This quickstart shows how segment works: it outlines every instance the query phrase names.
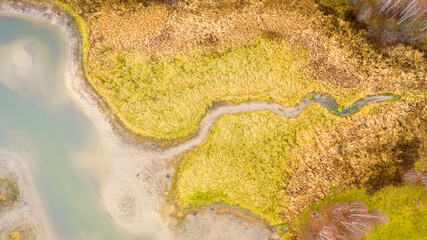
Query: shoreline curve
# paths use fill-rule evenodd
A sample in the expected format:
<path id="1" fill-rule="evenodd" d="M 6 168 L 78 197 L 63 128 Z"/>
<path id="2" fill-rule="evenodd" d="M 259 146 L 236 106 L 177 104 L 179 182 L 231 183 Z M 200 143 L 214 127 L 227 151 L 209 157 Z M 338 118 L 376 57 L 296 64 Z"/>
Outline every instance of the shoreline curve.
<path id="1" fill-rule="evenodd" d="M 398 96 L 391 94 L 382 94 L 365 97 L 356 101 L 350 106 L 345 108 L 338 104 L 332 96 L 326 93 L 319 93 L 315 92 L 309 93 L 299 100 L 302 102 L 297 106 L 289 107 L 273 102 L 254 100 L 250 100 L 238 103 L 233 103 L 225 101 L 213 102 L 212 105 L 201 120 L 195 132 L 191 133 L 184 137 L 167 140 L 165 139 L 156 139 L 138 134 L 129 129 L 117 115 L 113 111 L 109 106 L 103 96 L 96 91 L 88 79 L 84 63 L 82 51 L 82 45 L 83 39 L 75 19 L 56 4 L 51 2 L 32 3 L 28 2 L 9 2 L 0 3 L 0 14 L 9 14 L 29 17 L 44 20 L 59 28 L 64 33 L 68 43 L 68 49 L 65 79 L 66 84 L 68 88 L 73 90 L 72 95 L 85 105 L 92 105 L 88 110 L 87 106 L 81 108 L 91 115 L 95 115 L 95 119 L 103 119 L 103 121 L 96 121 L 95 125 L 101 127 L 100 131 L 104 135 L 108 134 L 116 143 L 123 143 L 139 149 L 151 151 L 169 156 L 168 152 L 172 149 L 189 149 L 188 145 L 195 146 L 193 142 L 199 142 L 200 136 L 207 136 L 209 131 L 215 123 L 212 118 L 218 119 L 222 115 L 268 110 L 279 115 L 284 117 L 295 118 L 311 103 L 318 103 L 326 108 L 334 114 L 344 116 L 352 114 L 358 111 L 366 104 L 388 101 L 399 99 Z"/>

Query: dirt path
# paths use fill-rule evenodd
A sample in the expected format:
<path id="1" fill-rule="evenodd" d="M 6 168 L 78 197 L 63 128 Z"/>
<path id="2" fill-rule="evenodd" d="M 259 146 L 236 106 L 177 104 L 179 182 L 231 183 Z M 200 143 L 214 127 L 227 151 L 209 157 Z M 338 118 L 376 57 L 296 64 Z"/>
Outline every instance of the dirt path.
<path id="1" fill-rule="evenodd" d="M 31 17 L 44 20 L 58 27 L 66 36 L 68 43 L 68 52 L 65 79 L 70 95 L 95 125 L 101 136 L 105 153 L 100 164 L 108 170 L 101 174 L 94 172 L 101 188 L 103 203 L 105 207 L 117 224 L 134 235 L 144 239 L 267 239 L 271 237 L 277 237 L 270 229 L 261 223 L 251 223 L 244 219 L 231 215 L 217 215 L 213 212 L 208 211 L 192 216 L 188 216 L 184 222 L 180 223 L 174 218 L 169 216 L 167 208 L 167 197 L 165 193 L 169 188 L 171 183 L 170 178 L 173 174 L 174 169 L 170 169 L 166 166 L 174 157 L 198 145 L 207 137 L 218 118 L 226 114 L 245 113 L 255 111 L 268 110 L 285 117 L 297 117 L 303 109 L 313 102 L 317 102 L 331 109 L 335 108 L 334 103 L 327 95 L 317 94 L 305 97 L 300 105 L 293 107 L 286 107 L 275 103 L 255 101 L 219 107 L 210 110 L 203 119 L 196 136 L 181 144 L 167 149 L 148 150 L 127 143 L 115 133 L 113 125 L 98 103 L 98 97 L 88 86 L 80 67 L 80 42 L 76 28 L 63 13 L 59 13 L 53 10 L 51 4 L 39 3 L 41 5 L 13 4 L 5 1 L 0 3 L 0 13 L 5 13 Z M 8 224 L 14 219 L 24 218 L 18 211 L 29 211 L 28 207 L 20 206 L 14 216 L 9 215 L 0 218 L 0 224 Z M 392 100 L 393 96 L 370 97 L 367 103 Z M 47 227 L 43 225 L 42 230 Z"/>

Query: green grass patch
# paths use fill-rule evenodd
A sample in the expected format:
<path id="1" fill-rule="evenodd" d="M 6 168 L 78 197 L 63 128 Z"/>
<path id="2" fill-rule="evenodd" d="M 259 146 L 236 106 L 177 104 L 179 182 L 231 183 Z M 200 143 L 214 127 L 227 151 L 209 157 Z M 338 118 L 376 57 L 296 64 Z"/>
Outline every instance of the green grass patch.
<path id="1" fill-rule="evenodd" d="M 19 190 L 18 185 L 16 181 L 10 177 L 0 177 L 0 212 L 10 207 L 16 203 L 19 198 Z"/>
<path id="2" fill-rule="evenodd" d="M 309 106 L 297 119 L 290 119 L 278 116 L 268 111 L 256 112 L 237 115 L 228 115 L 220 118 L 215 125 L 213 131 L 203 144 L 183 155 L 177 173 L 174 186 L 174 195 L 180 207 L 184 210 L 218 202 L 222 202 L 232 205 L 238 205 L 260 216 L 272 225 L 284 224 L 284 220 L 279 214 L 288 204 L 285 188 L 293 172 L 292 163 L 296 158 L 291 154 L 291 150 L 301 145 L 312 143 L 315 137 L 314 127 L 332 127 L 344 119 L 331 114 L 324 108 L 317 104 Z"/>
<path id="3" fill-rule="evenodd" d="M 427 233 L 427 188 L 420 185 L 406 185 L 402 186 L 390 186 L 378 191 L 372 195 L 367 194 L 365 190 L 353 190 L 338 194 L 332 196 L 314 204 L 303 214 L 300 220 L 296 225 L 301 224 L 307 217 L 309 210 L 318 209 L 324 204 L 329 203 L 348 202 L 360 199 L 364 201 L 372 210 L 377 209 L 385 212 L 390 220 L 388 224 L 381 226 L 376 226 L 374 231 L 367 237 L 363 239 L 368 240 L 397 239 L 413 240 L 426 239 Z M 281 239 L 287 239 L 285 236 Z"/>
<path id="4" fill-rule="evenodd" d="M 310 67 L 308 51 L 301 47 L 291 46 L 283 41 L 273 41 L 261 37 L 247 44 L 233 43 L 226 47 L 209 51 L 197 49 L 181 52 L 173 56 L 146 56 L 138 52 L 130 51 L 108 50 L 103 57 L 97 57 L 97 61 L 90 61 L 89 65 L 91 80 L 98 91 L 107 101 L 126 126 L 140 135 L 156 139 L 175 139 L 184 137 L 195 132 L 207 109 L 216 101 L 225 101 L 240 102 L 250 99 L 267 100 L 277 102 L 289 106 L 297 104 L 304 95 L 312 91 L 325 92 L 339 92 L 337 99 L 342 104 L 349 104 L 363 95 L 363 93 L 347 90 L 338 91 L 322 85 L 313 78 L 313 74 L 309 71 Z"/>
<path id="5" fill-rule="evenodd" d="M 332 13 L 342 18 L 346 18 L 350 14 L 351 8 L 348 1 L 346 0 L 318 0 L 318 2 L 327 12 Z"/>

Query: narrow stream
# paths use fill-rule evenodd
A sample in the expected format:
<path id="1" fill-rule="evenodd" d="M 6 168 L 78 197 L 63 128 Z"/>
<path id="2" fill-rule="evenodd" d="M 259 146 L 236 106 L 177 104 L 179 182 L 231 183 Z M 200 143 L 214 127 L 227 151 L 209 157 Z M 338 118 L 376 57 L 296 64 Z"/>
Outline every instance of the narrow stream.
<path id="1" fill-rule="evenodd" d="M 87 158 L 79 161 L 94 161 L 95 157 L 83 153 L 88 150 L 100 151 L 98 134 L 90 121 L 68 96 L 63 77 L 65 68 L 66 52 L 66 40 L 59 30 L 45 23 L 33 20 L 11 17 L 0 17 L 0 147 L 19 153 L 28 159 L 44 206 L 47 210 L 48 217 L 58 238 L 63 239 L 128 239 L 114 225 L 105 210 L 101 207 L 98 188 L 95 180 L 78 167 L 75 160 L 78 155 Z"/>

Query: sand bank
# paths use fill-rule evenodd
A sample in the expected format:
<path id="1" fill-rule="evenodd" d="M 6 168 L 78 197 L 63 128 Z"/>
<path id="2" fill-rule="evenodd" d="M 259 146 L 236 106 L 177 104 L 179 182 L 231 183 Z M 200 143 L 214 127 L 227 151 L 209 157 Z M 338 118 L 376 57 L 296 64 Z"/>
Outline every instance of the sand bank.
<path id="1" fill-rule="evenodd" d="M 0 176 L 5 177 L 12 177 L 18 184 L 20 195 L 18 201 L 12 208 L 0 213 L 0 239 L 5 239 L 11 230 L 22 225 L 29 225 L 33 230 L 37 240 L 54 239 L 54 235 L 49 225 L 44 208 L 35 187 L 33 179 L 29 168 L 26 163 L 26 160 L 16 154 L 2 150 L 0 150 Z"/>

